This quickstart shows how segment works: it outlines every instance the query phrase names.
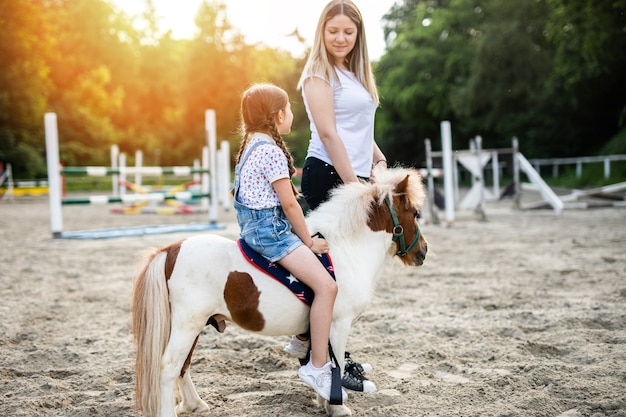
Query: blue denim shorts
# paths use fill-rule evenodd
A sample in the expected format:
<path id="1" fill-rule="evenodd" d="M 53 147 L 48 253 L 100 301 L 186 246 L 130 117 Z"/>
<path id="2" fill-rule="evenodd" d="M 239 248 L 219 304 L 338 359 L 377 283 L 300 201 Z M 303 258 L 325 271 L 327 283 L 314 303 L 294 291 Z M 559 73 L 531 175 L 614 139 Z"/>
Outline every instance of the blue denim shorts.
<path id="1" fill-rule="evenodd" d="M 292 232 L 292 226 L 280 206 L 274 208 L 257 210 L 248 208 L 240 205 L 236 205 L 237 219 L 241 230 L 240 235 L 250 247 L 260 254 L 270 262 L 276 262 L 283 258 L 304 243 L 296 234 Z"/>

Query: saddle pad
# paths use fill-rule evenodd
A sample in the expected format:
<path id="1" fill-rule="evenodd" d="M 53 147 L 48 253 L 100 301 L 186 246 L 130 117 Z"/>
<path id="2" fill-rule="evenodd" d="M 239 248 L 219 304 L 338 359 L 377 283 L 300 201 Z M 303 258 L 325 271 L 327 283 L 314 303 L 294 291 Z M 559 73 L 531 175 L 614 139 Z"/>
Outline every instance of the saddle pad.
<path id="1" fill-rule="evenodd" d="M 296 297 L 306 304 L 310 306 L 314 297 L 314 293 L 310 287 L 299 281 L 293 276 L 283 267 L 277 263 L 270 262 L 250 247 L 243 239 L 239 239 L 237 243 L 244 258 L 258 269 L 284 285 L 293 292 Z M 329 273 L 334 280 L 335 278 L 332 260 L 328 254 L 316 254 L 317 257 Z"/>

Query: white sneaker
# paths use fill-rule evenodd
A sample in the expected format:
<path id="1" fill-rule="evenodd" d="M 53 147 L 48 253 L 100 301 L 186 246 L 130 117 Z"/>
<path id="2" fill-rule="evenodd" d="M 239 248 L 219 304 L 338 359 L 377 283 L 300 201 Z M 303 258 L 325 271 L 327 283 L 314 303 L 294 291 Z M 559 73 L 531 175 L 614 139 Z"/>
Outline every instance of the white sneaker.
<path id="1" fill-rule="evenodd" d="M 326 363 L 322 368 L 315 368 L 310 361 L 307 364 L 299 368 L 298 374 L 302 381 L 304 382 L 316 391 L 316 393 L 327 401 L 330 401 L 330 396 L 332 381 L 332 366 L 331 362 Z M 342 387 L 342 401 L 347 401 L 347 395 L 344 389 Z"/>
<path id="2" fill-rule="evenodd" d="M 290 355 L 299 359 L 304 359 L 309 351 L 309 347 L 310 341 L 308 340 L 299 340 L 296 336 L 292 336 L 290 343 L 283 350 Z"/>

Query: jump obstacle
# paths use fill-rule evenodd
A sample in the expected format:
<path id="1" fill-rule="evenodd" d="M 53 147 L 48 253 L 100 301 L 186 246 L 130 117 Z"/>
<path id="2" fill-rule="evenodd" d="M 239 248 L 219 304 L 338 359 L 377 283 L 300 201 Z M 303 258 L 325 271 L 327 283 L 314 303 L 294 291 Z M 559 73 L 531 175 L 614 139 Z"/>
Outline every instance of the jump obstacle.
<path id="1" fill-rule="evenodd" d="M 89 239 L 135 236 L 164 233 L 223 229 L 225 225 L 217 223 L 218 202 L 217 193 L 218 184 L 217 177 L 218 169 L 217 165 L 218 161 L 216 147 L 215 110 L 206 110 L 205 117 L 208 148 L 203 157 L 203 168 L 181 167 L 142 167 L 138 169 L 130 167 L 64 167 L 60 165 L 58 138 L 57 118 L 55 113 L 45 113 L 44 118 L 49 191 L 51 230 L 53 238 L 66 238 Z M 192 197 L 208 199 L 208 222 L 176 225 L 143 226 L 128 228 L 119 228 L 64 232 L 63 228 L 62 205 L 75 204 L 93 204 L 130 203 L 148 200 L 153 201 L 184 200 Z M 189 191 L 176 192 L 172 195 L 158 194 L 123 194 L 111 196 L 93 196 L 76 199 L 62 199 L 61 175 L 83 175 L 112 176 L 114 184 L 118 182 L 120 175 L 133 174 L 153 174 L 158 172 L 158 175 L 168 173 L 179 175 L 200 174 L 210 181 L 202 181 L 208 185 L 208 190 L 203 190 L 201 194 L 193 196 Z M 223 169 L 228 172 L 228 181 L 230 181 L 230 169 Z"/>
<path id="2" fill-rule="evenodd" d="M 482 220 L 486 220 L 485 202 L 500 199 L 500 168 L 499 155 L 512 154 L 513 170 L 513 196 L 515 207 L 520 209 L 520 170 L 524 172 L 540 193 L 545 201 L 549 203 L 557 216 L 561 214 L 564 206 L 563 202 L 543 180 L 528 161 L 519 151 L 518 139 L 514 137 L 511 148 L 493 149 L 482 149 L 482 138 L 478 135 L 471 141 L 469 150 L 452 151 L 452 145 L 451 126 L 449 121 L 443 121 L 440 126 L 441 130 L 442 152 L 432 152 L 429 138 L 425 140 L 427 165 L 426 174 L 428 185 L 431 215 L 434 223 L 439 223 L 438 216 L 432 204 L 434 200 L 434 189 L 432 161 L 432 157 L 441 157 L 443 167 L 445 218 L 447 224 L 452 224 L 455 219 L 455 210 L 474 210 Z M 471 188 L 461 201 L 459 190 L 459 164 L 471 173 Z M 493 189 L 489 190 L 485 185 L 484 170 L 491 161 Z"/>
<path id="3" fill-rule="evenodd" d="M 164 194 L 166 197 L 164 201 L 166 207 L 154 207 L 149 200 L 144 200 L 134 203 L 129 206 L 120 208 L 112 208 L 110 213 L 123 214 L 141 214 L 145 213 L 158 214 L 188 214 L 200 212 L 202 210 L 197 210 L 186 203 L 197 198 L 193 194 L 190 199 L 185 199 L 179 202 L 179 198 L 171 199 L 166 198 L 176 195 L 176 193 L 182 192 L 200 184 L 199 180 L 194 180 L 184 184 L 179 185 L 171 189 L 157 191 L 120 179 L 119 183 L 122 189 L 128 189 L 134 191 L 137 195 L 141 194 L 146 195 L 157 193 Z"/>
<path id="4" fill-rule="evenodd" d="M 199 188 L 199 193 L 187 198 L 182 195 L 174 199 L 168 198 L 157 202 L 165 204 L 164 208 L 156 205 L 157 201 L 147 198 L 132 202 L 130 206 L 119 208 L 112 208 L 111 212 L 117 214 L 188 214 L 206 211 L 208 206 L 208 198 L 199 198 L 200 194 L 208 195 L 209 185 L 208 172 L 208 147 L 203 147 L 203 167 L 200 166 L 199 160 L 195 158 L 193 167 L 142 167 L 143 155 L 142 150 L 135 150 L 135 167 L 128 169 L 126 165 L 126 153 L 120 153 L 117 145 L 111 145 L 111 167 L 91 167 L 92 174 L 97 170 L 99 174 L 115 176 L 112 180 L 112 197 L 124 196 L 129 189 L 136 194 L 147 195 L 153 193 L 171 196 L 182 191 L 188 191 L 194 188 Z M 142 185 L 143 176 L 162 177 L 166 175 L 185 176 L 193 175 L 193 180 L 170 188 L 153 189 Z M 75 167 L 67 170 L 62 169 L 62 173 L 67 172 L 78 175 L 86 175 L 85 167 Z M 201 207 L 197 209 L 186 204 L 199 199 Z M 127 175 L 134 174 L 134 183 L 127 180 Z M 231 167 L 227 167 L 228 173 Z"/>
<path id="5" fill-rule="evenodd" d="M 36 180 L 31 180 L 25 181 L 21 180 L 15 181 L 12 174 L 12 167 L 10 163 L 6 163 L 6 167 L 0 160 L 0 199 L 11 200 L 15 197 L 37 197 L 45 195 L 48 195 L 48 186 L 46 181 Z"/>
<path id="6" fill-rule="evenodd" d="M 444 181 L 445 219 L 448 224 L 453 224 L 455 217 L 455 210 L 473 210 L 480 215 L 481 219 L 486 220 L 485 202 L 500 200 L 503 194 L 512 195 L 515 209 L 530 209 L 551 207 L 556 215 L 560 216 L 564 209 L 577 209 L 605 205 L 609 200 L 609 205 L 615 207 L 626 207 L 626 199 L 623 195 L 626 186 L 625 182 L 587 190 L 574 190 L 568 194 L 558 196 L 541 177 L 537 166 L 528 161 L 519 150 L 518 139 L 514 136 L 511 148 L 493 149 L 482 149 L 482 138 L 478 136 L 471 140 L 469 150 L 452 151 L 450 122 L 444 121 L 441 125 L 442 152 L 432 152 L 429 138 L 425 140 L 427 168 L 420 170 L 428 182 L 429 206 L 431 217 L 434 223 L 440 223 L 433 204 L 435 197 L 433 178 L 443 176 Z M 507 154 L 511 155 L 513 182 L 505 192 L 500 192 L 500 157 Z M 578 161 L 589 162 L 604 161 L 606 179 L 610 171 L 609 161 L 626 160 L 623 155 L 609 157 L 585 158 L 562 160 L 555 160 L 559 163 Z M 471 174 L 471 188 L 461 200 L 459 190 L 459 169 L 460 165 Z M 521 205 L 521 190 L 530 190 L 539 192 L 542 200 Z M 486 188 L 484 174 L 489 163 L 491 163 L 493 189 Z M 442 157 L 443 173 L 433 168 L 432 157 Z M 579 201 L 581 199 L 591 197 L 604 200 L 604 203 Z M 521 183 L 520 178 L 522 171 L 530 182 Z M 581 169 L 581 164 L 577 164 L 577 175 Z"/>

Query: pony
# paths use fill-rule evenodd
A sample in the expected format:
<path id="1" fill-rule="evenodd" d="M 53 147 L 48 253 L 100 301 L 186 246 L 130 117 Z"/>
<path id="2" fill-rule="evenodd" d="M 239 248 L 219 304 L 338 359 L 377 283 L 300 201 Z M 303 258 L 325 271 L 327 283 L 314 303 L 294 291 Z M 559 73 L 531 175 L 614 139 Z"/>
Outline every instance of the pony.
<path id="1" fill-rule="evenodd" d="M 135 400 L 137 409 L 145 415 L 160 417 L 175 417 L 178 412 L 206 412 L 210 408 L 198 395 L 190 375 L 191 356 L 204 326 L 211 323 L 221 333 L 229 321 L 248 331 L 271 336 L 286 336 L 305 333 L 309 325 L 309 307 L 283 285 L 249 263 L 241 253 L 236 242 L 220 235 L 207 233 L 193 236 L 151 251 L 140 266 L 134 280 L 132 302 L 132 328 L 136 350 Z M 425 196 L 422 178 L 417 171 L 409 168 L 395 168 L 374 170 L 372 180 L 345 184 L 335 188 L 326 202 L 307 214 L 306 219 L 310 233 L 320 233 L 328 242 L 338 289 L 329 339 L 336 358 L 344 358 L 348 335 L 353 323 L 364 312 L 374 290 L 375 279 L 387 258 L 396 257 L 406 266 L 419 266 L 423 264 L 427 251 L 427 243 L 419 228 L 418 218 Z M 317 396 L 318 405 L 324 406 L 329 416 L 348 416 L 352 414 L 345 403 L 332 405 Z M 175 405 L 174 390 L 177 383 L 180 401 Z M 341 359 L 339 366 L 343 372 L 344 363 Z"/>

